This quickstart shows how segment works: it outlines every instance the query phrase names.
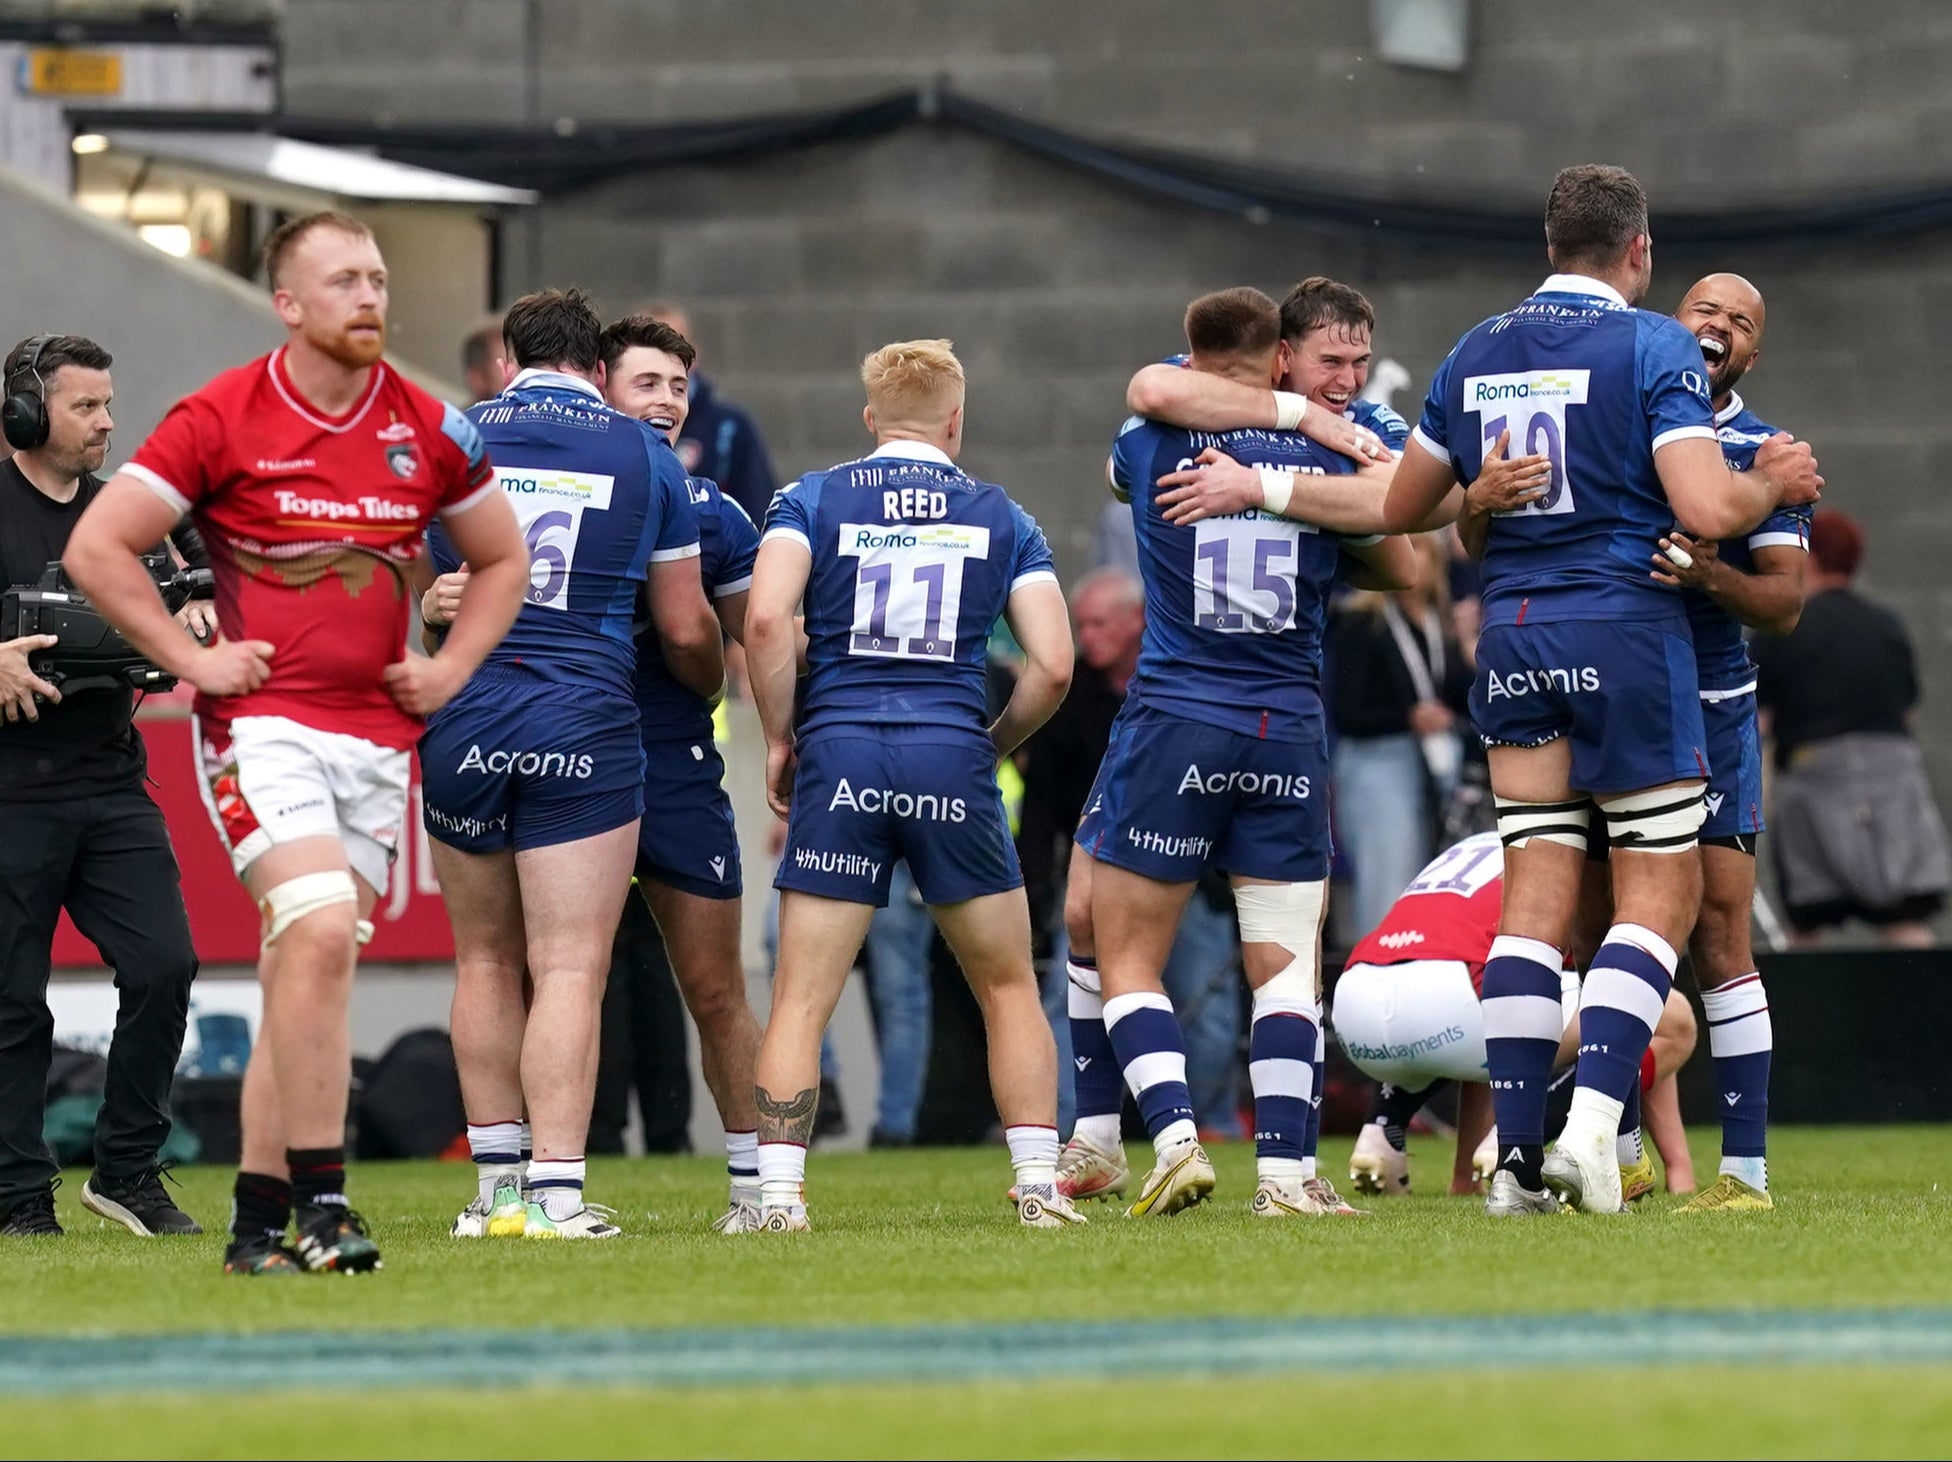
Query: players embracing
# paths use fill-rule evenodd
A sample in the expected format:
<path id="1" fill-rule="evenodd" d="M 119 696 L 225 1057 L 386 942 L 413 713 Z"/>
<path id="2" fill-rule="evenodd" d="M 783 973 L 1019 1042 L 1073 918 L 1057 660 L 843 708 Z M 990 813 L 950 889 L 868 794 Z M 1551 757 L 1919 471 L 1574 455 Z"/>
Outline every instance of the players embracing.
<path id="1" fill-rule="evenodd" d="M 1598 164 L 1561 171 L 1547 200 L 1546 233 L 1553 274 L 1528 300 L 1470 330 L 1439 369 L 1385 505 L 1390 526 L 1411 530 L 1450 520 L 1484 462 L 1510 448 L 1547 458 L 1545 491 L 1491 521 L 1484 554 L 1484 621 L 1472 715 L 1487 745 L 1507 868 L 1502 921 L 1483 975 L 1486 1048 L 1501 1150 L 1486 1212 L 1506 1216 L 1555 1211 L 1554 1192 L 1586 1211 L 1615 1212 L 1622 1204 L 1614 1144 L 1623 1110 L 1700 904 L 1703 795 L 1710 767 L 1692 631 L 1678 596 L 1648 573 L 1649 557 L 1676 523 L 1696 541 L 1746 535 L 1783 504 L 1812 501 L 1821 484 L 1808 448 L 1778 436 L 1760 444 L 1747 472 L 1732 471 L 1722 455 L 1700 342 L 1675 320 L 1634 308 L 1652 280 L 1646 197 L 1630 173 Z M 1559 972 L 1571 935 L 1588 838 L 1604 835 L 1610 845 L 1614 919 L 1583 986 L 1577 1084 L 1567 1125 L 1549 1156 L 1542 1149 L 1546 1088 L 1560 1032 Z"/>

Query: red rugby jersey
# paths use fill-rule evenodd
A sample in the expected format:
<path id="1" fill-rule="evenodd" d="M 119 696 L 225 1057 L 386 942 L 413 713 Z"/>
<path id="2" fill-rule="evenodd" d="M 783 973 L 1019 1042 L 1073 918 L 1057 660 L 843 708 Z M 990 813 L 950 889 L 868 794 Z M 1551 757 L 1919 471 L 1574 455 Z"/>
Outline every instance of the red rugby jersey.
<path id="1" fill-rule="evenodd" d="M 317 729 L 355 735 L 391 748 L 410 748 L 422 724 L 394 704 L 381 681 L 384 668 L 404 657 L 410 619 L 403 568 L 419 553 L 425 527 L 436 515 L 464 510 L 496 489 L 480 436 L 461 413 L 377 363 L 363 398 L 342 416 L 329 416 L 302 398 L 289 379 L 282 350 L 224 374 L 176 405 L 123 469 L 195 521 L 211 552 L 219 623 L 226 638 L 266 640 L 275 647 L 269 679 L 259 690 L 218 701 L 198 695 L 198 714 L 223 719 L 247 715 L 279 715 Z"/>
<path id="2" fill-rule="evenodd" d="M 1425 867 L 1398 898 L 1381 924 L 1356 946 L 1348 962 L 1382 965 L 1418 960 L 1459 960 L 1468 966 L 1474 989 L 1482 993 L 1483 966 L 1500 922 L 1502 898 L 1502 844 L 1496 833 L 1483 833 L 1467 839 L 1442 852 Z"/>

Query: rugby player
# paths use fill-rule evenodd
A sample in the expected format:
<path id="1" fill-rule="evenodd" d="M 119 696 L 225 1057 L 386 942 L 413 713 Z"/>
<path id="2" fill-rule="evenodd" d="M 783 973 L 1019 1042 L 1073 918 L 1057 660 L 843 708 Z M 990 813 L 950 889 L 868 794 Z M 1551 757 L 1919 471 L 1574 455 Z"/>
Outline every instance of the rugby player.
<path id="1" fill-rule="evenodd" d="M 420 745 L 427 828 L 457 947 L 452 1029 L 479 1191 L 451 1229 L 455 1237 L 614 1238 L 608 1211 L 585 1202 L 585 1144 L 594 1091 L 600 1009 L 614 935 L 630 885 L 644 795 L 644 760 L 634 688 L 633 612 L 641 595 L 673 672 L 699 694 L 715 694 L 724 678 L 719 628 L 700 586 L 698 528 L 682 469 L 663 435 L 604 403 L 601 323 L 582 291 L 543 290 L 514 302 L 503 319 L 507 356 L 517 370 L 501 395 L 469 410 L 497 460 L 496 481 L 521 523 L 533 560 L 526 600 L 514 625 L 462 691 L 429 725 Z M 463 573 L 462 612 L 476 591 L 460 546 L 437 527 L 429 533 L 430 560 L 450 591 Z M 440 634 L 446 613 L 440 594 L 422 596 L 430 634 Z M 532 1129 L 533 1159 L 520 1169 L 520 1123 L 525 1111 Z"/>
<path id="2" fill-rule="evenodd" d="M 1354 500 L 1339 503 L 1343 513 L 1357 512 L 1354 531 L 1375 532 L 1392 455 L 1406 443 L 1409 427 L 1390 407 L 1361 400 L 1372 358 L 1373 308 L 1360 291 L 1314 275 L 1295 285 L 1280 304 L 1279 382 L 1271 387 L 1187 367 L 1185 354 L 1141 369 L 1128 386 L 1127 405 L 1136 415 L 1193 431 L 1278 426 L 1293 419 L 1320 446 L 1374 463 L 1352 477 L 1334 479 L 1248 466 L 1212 446 L 1199 452 L 1194 465 L 1160 478 L 1167 521 L 1187 524 L 1262 507 L 1267 501 L 1263 470 L 1287 480 L 1285 516 L 1316 521 L 1313 510 L 1325 492 L 1354 490 Z M 1118 1127 L 1124 1085 L 1103 1024 L 1103 999 L 1090 931 L 1090 860 L 1074 849 L 1067 891 L 1067 1007 L 1071 1028 L 1078 1124 L 1060 1157 L 1059 1185 L 1077 1199 L 1121 1193 L 1128 1179 Z M 1307 1135 L 1301 1145 L 1308 1180 L 1314 1180 L 1323 1054 L 1318 1027 Z M 1319 1205 L 1333 1192 L 1322 1179 L 1310 1191 Z M 1329 1211 L 1354 1212 L 1338 1199 Z M 1325 503 L 1330 519 L 1338 503 Z"/>
<path id="3" fill-rule="evenodd" d="M 917 340 L 883 346 L 864 360 L 865 423 L 878 444 L 869 456 L 792 482 L 775 497 L 765 525 L 747 608 L 747 663 L 768 746 L 768 796 L 788 828 L 775 885 L 781 889 L 778 966 L 756 1077 L 763 1231 L 807 1229 L 803 1176 L 817 1100 L 820 1040 L 875 909 L 886 903 L 893 862 L 902 858 L 983 1009 L 992 1087 L 1015 1171 L 1019 1222 L 1053 1228 L 1084 1221 L 1056 1188 L 1056 1052 L 1033 973 L 1027 901 L 995 774 L 997 764 L 1049 717 L 1067 691 L 1074 657 L 1067 608 L 1041 531 L 1001 488 L 975 480 L 953 465 L 963 443 L 964 373 L 946 340 Z M 985 727 L 984 655 L 997 618 L 1005 618 L 1027 658 L 1003 713 Z M 798 611 L 804 599 L 808 679 L 797 739 L 793 725 Z"/>
<path id="4" fill-rule="evenodd" d="M 1704 897 L 1689 947 L 1708 1018 L 1723 1132 L 1720 1176 L 1683 1211 L 1753 1210 L 1771 1208 L 1766 1165 L 1767 1088 L 1772 1042 L 1768 1005 L 1749 939 L 1755 888 L 1755 849 L 1762 828 L 1761 755 L 1755 695 L 1756 673 L 1741 632 L 1744 625 L 1782 636 L 1801 618 L 1810 510 L 1798 506 L 1779 509 L 1749 534 L 1716 543 L 1674 529 L 1651 557 L 1655 581 L 1680 589 L 1692 630 L 1710 770 L 1701 843 Z M 1707 369 L 1717 434 L 1730 469 L 1744 472 L 1776 430 L 1755 417 L 1734 389 L 1759 358 L 1766 308 L 1759 290 L 1737 274 L 1711 274 L 1694 284 L 1675 315 L 1700 341 Z M 1466 494 L 1460 528 L 1468 546 L 1479 553 L 1492 510 L 1525 502 L 1527 487 L 1544 472 L 1537 456 L 1498 467 L 1488 459 L 1485 472 Z"/>
<path id="5" fill-rule="evenodd" d="M 1171 523 L 1160 506 L 1158 479 L 1209 445 L 1259 464 L 1306 474 L 1352 473 L 1355 464 L 1290 431 L 1195 433 L 1134 417 L 1121 430 L 1109 465 L 1114 489 L 1132 501 L 1146 595 L 1146 627 L 1138 666 L 1075 838 L 1089 862 L 1084 933 L 1095 951 L 1109 1043 L 1153 1138 L 1156 1160 L 1129 1213 L 1171 1214 L 1210 1195 L 1215 1175 L 1199 1140 L 1184 1075 L 1184 1040 L 1160 978 L 1181 912 L 1199 874 L 1210 863 L 1227 872 L 1234 886 L 1246 977 L 1254 995 L 1250 1048 L 1259 1182 L 1252 1211 L 1268 1218 L 1324 1211 L 1302 1163 L 1319 1035 L 1319 936 L 1325 910 L 1328 837 L 1325 727 L 1319 693 L 1322 627 L 1328 591 L 1350 554 L 1385 589 L 1414 582 L 1414 554 L 1402 539 L 1349 539 L 1257 510 L 1188 527 Z M 1195 299 L 1184 317 L 1193 369 L 1257 387 L 1273 383 L 1282 368 L 1279 309 L 1256 289 L 1231 289 Z"/>
<path id="6" fill-rule="evenodd" d="M 1335 989 L 1330 1019 L 1344 1051 L 1361 1071 L 1384 1084 L 1351 1158 L 1350 1178 L 1359 1191 L 1380 1194 L 1408 1192 L 1410 1184 L 1403 1132 L 1409 1120 L 1448 1082 L 1470 1083 L 1480 1093 L 1486 1070 L 1481 988 L 1484 964 L 1496 933 L 1502 899 L 1503 850 L 1497 834 L 1484 832 L 1443 851 L 1407 886 L 1382 923 L 1356 946 Z M 1695 1042 L 1694 1015 L 1683 997 L 1670 990 L 1642 1071 L 1642 1088 L 1670 1079 L 1691 1053 Z M 1631 1133 L 1623 1128 L 1617 1155 L 1628 1200 L 1652 1190 L 1654 1176 L 1634 1123 Z M 1578 1043 L 1578 977 L 1572 966 L 1581 950 L 1560 974 L 1564 1029 L 1554 1069 L 1572 1064 Z M 1467 1174 L 1485 1124 L 1466 1118 L 1475 1101 L 1460 1106 L 1457 1172 Z"/>
<path id="7" fill-rule="evenodd" d="M 654 635 L 639 638 L 635 686 L 645 757 L 646 790 L 636 863 L 637 882 L 662 934 L 680 991 L 698 1028 L 702 1069 L 725 1131 L 731 1192 L 728 1208 L 713 1227 L 735 1233 L 755 1227 L 759 1217 L 754 1067 L 761 1029 L 748 1000 L 740 948 L 742 873 L 732 807 L 723 786 L 724 764 L 713 739 L 712 702 L 675 678 L 661 655 Z M 639 313 L 614 322 L 602 334 L 606 397 L 613 407 L 650 424 L 675 447 L 689 407 L 690 373 L 697 357 L 691 343 L 667 322 Z M 707 479 L 688 475 L 687 489 L 699 521 L 701 578 L 726 638 L 741 644 L 759 533 L 743 507 Z"/>
<path id="8" fill-rule="evenodd" d="M 1781 504 L 1813 501 L 1821 485 L 1810 449 L 1781 434 L 1760 445 L 1749 472 L 1732 472 L 1721 454 L 1699 342 L 1673 319 L 1633 308 L 1652 280 L 1645 193 L 1624 169 L 1582 164 L 1557 175 L 1545 210 L 1548 251 L 1555 273 L 1525 302 L 1469 331 L 1439 369 L 1385 502 L 1386 522 L 1401 530 L 1451 521 L 1488 448 L 1502 440 L 1551 460 L 1548 491 L 1491 523 L 1484 559 L 1484 619 L 1472 716 L 1486 744 L 1508 866 L 1500 930 L 1484 972 L 1487 1055 L 1502 1149 L 1485 1205 L 1494 1216 L 1556 1212 L 1554 1193 L 1587 1212 L 1622 1208 L 1615 1136 L 1701 898 L 1699 838 L 1709 764 L 1689 624 L 1676 594 L 1647 575 L 1646 560 L 1675 522 L 1692 537 L 1716 540 L 1752 531 Z M 1582 1042 L 1570 1115 L 1547 1163 L 1542 1135 L 1546 1088 L 1560 1036 L 1559 977 L 1576 909 L 1594 800 L 1611 846 L 1614 921 L 1580 991 Z"/>
<path id="9" fill-rule="evenodd" d="M 107 618 L 152 661 L 197 688 L 196 739 L 209 808 L 237 872 L 263 913 L 264 1022 L 243 1082 L 241 1163 L 225 1271 L 242 1275 L 378 1269 L 379 1249 L 346 1199 L 344 1137 L 350 1074 L 348 999 L 359 947 L 371 937 L 370 909 L 386 885 L 408 796 L 410 752 L 425 717 L 448 703 L 511 625 L 526 586 L 528 555 L 473 424 L 393 372 L 382 360 L 388 299 L 387 269 L 369 230 L 354 217 L 327 211 L 289 220 L 265 241 L 265 271 L 288 341 L 266 358 L 226 373 L 177 404 L 81 519 L 65 556 L 70 573 Z M 210 549 L 221 638 L 203 648 L 181 633 L 137 557 L 187 511 Z M 435 517 L 476 569 L 470 600 L 435 657 L 408 654 L 407 566 Z M 285 1243 L 296 1210 L 296 1246 Z"/>

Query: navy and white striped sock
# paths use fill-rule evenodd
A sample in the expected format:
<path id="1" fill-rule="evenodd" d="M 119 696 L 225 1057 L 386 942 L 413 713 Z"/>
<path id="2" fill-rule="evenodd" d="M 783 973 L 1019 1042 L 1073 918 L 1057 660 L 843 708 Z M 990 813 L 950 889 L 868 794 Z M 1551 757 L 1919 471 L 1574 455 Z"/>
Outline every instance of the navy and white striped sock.
<path id="1" fill-rule="evenodd" d="M 1580 1051 L 1576 1084 L 1624 1105 L 1632 1092 L 1637 1092 L 1641 1063 L 1671 988 L 1678 957 L 1672 946 L 1656 932 L 1634 924 L 1616 924 L 1608 933 L 1582 985 L 1580 1007 Z"/>
<path id="2" fill-rule="evenodd" d="M 1721 1170 L 1762 1191 L 1767 1189 L 1766 1150 L 1768 1088 L 1773 1046 L 1773 1031 L 1766 993 L 1758 973 L 1747 974 L 1716 989 L 1702 991 L 1723 1133 Z"/>
<path id="3" fill-rule="evenodd" d="M 1102 1148 L 1114 1149 L 1119 1145 L 1121 1108 L 1125 1088 L 1120 1065 L 1106 1024 L 1103 998 L 1095 959 L 1075 955 L 1067 962 L 1067 1011 L 1073 1056 L 1073 1079 L 1076 1107 L 1073 1134 L 1086 1137 Z"/>
<path id="4" fill-rule="evenodd" d="M 1248 1065 L 1254 1100 L 1254 1131 L 1259 1178 L 1293 1179 L 1303 1176 L 1304 1147 L 1314 1106 L 1315 1057 L 1320 1007 L 1263 989 L 1254 991 Z"/>
<path id="5" fill-rule="evenodd" d="M 530 1160 L 528 1171 L 528 1187 L 531 1201 L 540 1204 L 544 1212 L 551 1220 L 562 1221 L 574 1215 L 584 1207 L 583 1191 L 586 1173 L 586 1161 L 582 1156 L 572 1159 L 548 1160 Z"/>
<path id="6" fill-rule="evenodd" d="M 1162 993 L 1141 992 L 1113 997 L 1105 1001 L 1105 1015 L 1110 1041 L 1157 1150 L 1162 1153 L 1174 1144 L 1198 1138 L 1187 1085 L 1184 1039 L 1169 999 Z"/>
<path id="7" fill-rule="evenodd" d="M 1489 1079 L 1500 1148 L 1498 1168 L 1512 1172 L 1525 1190 L 1542 1190 L 1543 1129 L 1551 1069 L 1565 1025 L 1560 976 L 1563 960 L 1560 951 L 1540 940 L 1501 934 L 1494 939 L 1483 970 L 1482 1001 Z"/>

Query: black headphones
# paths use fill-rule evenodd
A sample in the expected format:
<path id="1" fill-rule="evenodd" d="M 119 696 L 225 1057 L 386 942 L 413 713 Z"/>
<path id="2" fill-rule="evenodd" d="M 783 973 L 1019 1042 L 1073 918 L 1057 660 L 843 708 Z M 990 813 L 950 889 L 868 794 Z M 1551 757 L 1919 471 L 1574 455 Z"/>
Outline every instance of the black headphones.
<path id="1" fill-rule="evenodd" d="M 16 377 L 31 374 L 37 390 L 9 391 L 0 407 L 0 426 L 8 443 L 17 450 L 26 451 L 38 448 L 46 442 L 50 433 L 50 422 L 45 398 L 47 389 L 38 369 L 42 354 L 57 337 L 50 333 L 32 337 L 26 346 L 28 353 L 24 362 L 9 375 L 5 384 L 10 389 Z"/>

